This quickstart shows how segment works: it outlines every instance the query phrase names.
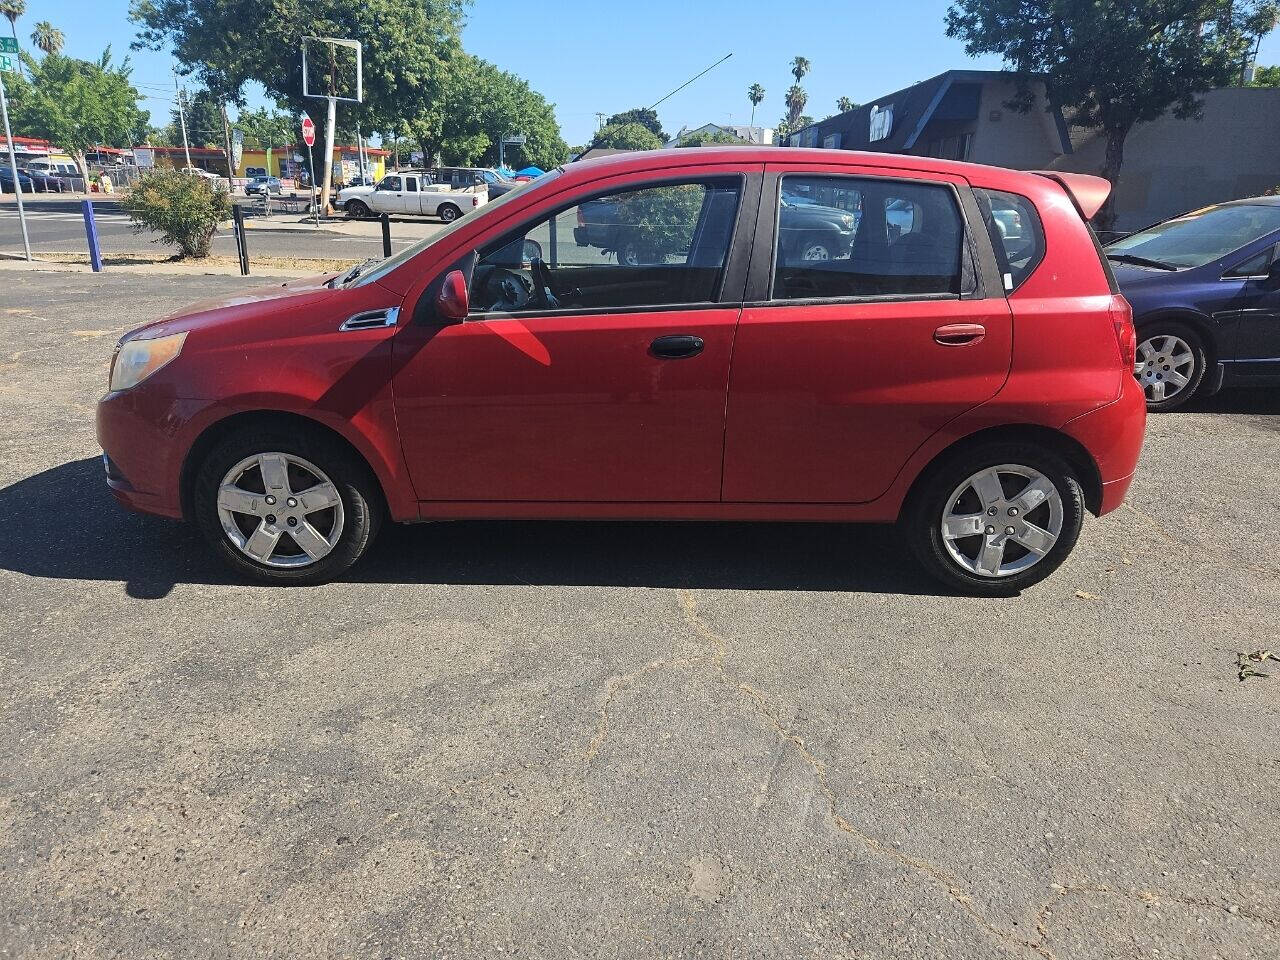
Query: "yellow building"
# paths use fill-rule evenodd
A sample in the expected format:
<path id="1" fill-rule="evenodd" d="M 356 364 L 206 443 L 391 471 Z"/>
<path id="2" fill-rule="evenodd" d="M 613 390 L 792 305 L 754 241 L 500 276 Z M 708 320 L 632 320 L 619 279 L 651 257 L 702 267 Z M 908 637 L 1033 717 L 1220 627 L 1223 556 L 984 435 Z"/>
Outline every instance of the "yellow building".
<path id="1" fill-rule="evenodd" d="M 284 179 L 296 179 L 305 175 L 307 152 L 306 144 L 299 143 L 271 148 L 269 162 L 266 149 L 245 147 L 236 173 L 237 177 L 252 177 L 266 174 Z M 355 145 L 334 145 L 334 182 L 349 182 L 360 175 L 359 151 Z M 366 146 L 365 151 L 367 172 L 375 182 L 384 175 L 390 151 Z M 311 149 L 317 168 L 317 179 L 323 176 L 323 148 L 318 144 Z"/>

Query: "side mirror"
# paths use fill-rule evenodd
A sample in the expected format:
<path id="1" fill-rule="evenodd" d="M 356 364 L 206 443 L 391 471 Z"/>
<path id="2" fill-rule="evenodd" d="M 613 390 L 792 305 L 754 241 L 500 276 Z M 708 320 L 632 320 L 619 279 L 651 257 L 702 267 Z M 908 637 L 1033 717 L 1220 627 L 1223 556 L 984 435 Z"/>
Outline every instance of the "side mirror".
<path id="1" fill-rule="evenodd" d="M 465 275 L 459 270 L 452 270 L 445 277 L 435 303 L 437 317 L 457 321 L 465 320 L 469 311 L 469 299 Z"/>
<path id="2" fill-rule="evenodd" d="M 524 239 L 522 246 L 522 260 L 529 263 L 543 258 L 543 252 L 540 244 L 536 241 L 529 239 Z"/>

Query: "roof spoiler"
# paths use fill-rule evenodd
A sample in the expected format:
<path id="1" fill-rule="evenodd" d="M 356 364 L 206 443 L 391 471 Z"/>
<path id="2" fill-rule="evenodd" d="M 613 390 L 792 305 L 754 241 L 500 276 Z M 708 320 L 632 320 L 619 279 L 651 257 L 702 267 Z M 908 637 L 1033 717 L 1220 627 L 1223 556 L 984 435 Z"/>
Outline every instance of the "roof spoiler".
<path id="1" fill-rule="evenodd" d="M 1085 221 L 1092 219 L 1105 202 L 1112 189 L 1110 182 L 1101 177 L 1071 172 L 1047 171 L 1030 171 L 1054 181 L 1065 189 Z"/>

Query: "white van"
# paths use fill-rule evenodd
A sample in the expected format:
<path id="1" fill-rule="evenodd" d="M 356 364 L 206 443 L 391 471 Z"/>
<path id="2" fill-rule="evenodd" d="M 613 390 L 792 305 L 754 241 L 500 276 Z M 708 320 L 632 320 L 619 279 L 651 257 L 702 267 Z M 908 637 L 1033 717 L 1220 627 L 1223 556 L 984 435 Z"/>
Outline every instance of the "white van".
<path id="1" fill-rule="evenodd" d="M 81 176 L 80 172 L 73 161 L 69 159 L 63 159 L 51 157 L 43 157 L 30 159 L 25 165 L 26 169 L 32 170 L 52 175 L 64 175 L 76 177 Z"/>

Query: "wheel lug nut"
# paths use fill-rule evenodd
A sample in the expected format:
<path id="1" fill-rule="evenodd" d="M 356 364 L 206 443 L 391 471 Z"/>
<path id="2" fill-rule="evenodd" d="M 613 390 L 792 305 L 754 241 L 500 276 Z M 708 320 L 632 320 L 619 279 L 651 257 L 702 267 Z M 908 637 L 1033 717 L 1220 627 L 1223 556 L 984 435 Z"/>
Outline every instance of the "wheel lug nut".
<path id="1" fill-rule="evenodd" d="M 287 522 L 288 526 L 292 527 L 296 527 L 298 522 L 296 517 L 287 517 Z"/>
<path id="2" fill-rule="evenodd" d="M 298 505 L 298 501 L 294 497 L 289 497 L 286 502 L 288 507 L 293 508 Z"/>
<path id="3" fill-rule="evenodd" d="M 267 495 L 265 498 L 265 503 L 268 505 L 273 505 L 277 502 L 275 497 L 271 495 Z"/>
<path id="4" fill-rule="evenodd" d="M 988 535 L 994 535 L 996 531 L 994 526 L 988 525 L 985 529 L 985 533 Z"/>
<path id="5" fill-rule="evenodd" d="M 987 512 L 989 516 L 995 516 L 997 512 L 997 508 L 993 506 L 989 508 Z"/>
<path id="6" fill-rule="evenodd" d="M 1019 512 L 1018 508 L 1014 507 L 1010 507 L 1008 511 L 1008 515 L 1012 517 L 1013 516 L 1017 516 Z"/>
<path id="7" fill-rule="evenodd" d="M 1015 529 L 1012 525 L 1005 528 L 1005 533 L 1008 535 L 1012 535 L 1015 533 Z"/>
<path id="8" fill-rule="evenodd" d="M 272 525 L 276 524 L 276 516 L 273 514 L 268 514 L 265 519 L 267 524 Z"/>

